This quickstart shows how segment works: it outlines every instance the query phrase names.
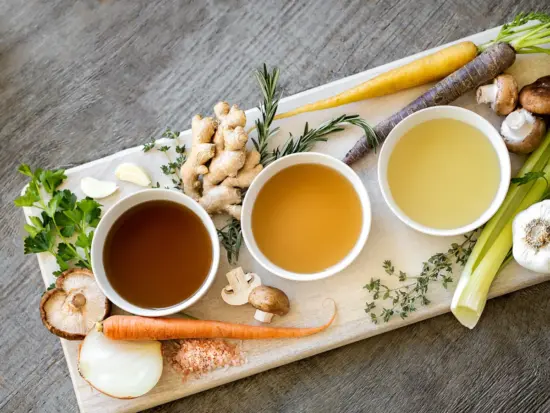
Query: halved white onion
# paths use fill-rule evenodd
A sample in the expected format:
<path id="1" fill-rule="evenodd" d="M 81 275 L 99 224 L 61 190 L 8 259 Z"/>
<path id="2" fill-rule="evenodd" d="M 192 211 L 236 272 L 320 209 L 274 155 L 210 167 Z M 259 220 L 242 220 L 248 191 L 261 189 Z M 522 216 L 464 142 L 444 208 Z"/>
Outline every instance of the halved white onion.
<path id="1" fill-rule="evenodd" d="M 102 333 L 92 328 L 81 345 L 78 361 L 78 367 L 80 374 L 92 387 L 109 396 L 121 399 L 130 399 L 146 394 L 155 386 L 161 377 L 163 366 L 161 343 L 157 341 L 122 341 L 109 339 Z"/>
<path id="2" fill-rule="evenodd" d="M 109 196 L 115 192 L 118 188 L 116 183 L 108 181 L 101 181 L 91 177 L 86 177 L 82 179 L 80 184 L 82 192 L 87 196 L 96 199 L 100 199 Z"/>
<path id="3" fill-rule="evenodd" d="M 116 168 L 115 172 L 115 176 L 120 180 L 129 182 L 145 187 L 149 186 L 151 184 L 151 180 L 147 173 L 146 173 L 144 169 L 137 165 L 132 163 L 122 163 Z"/>

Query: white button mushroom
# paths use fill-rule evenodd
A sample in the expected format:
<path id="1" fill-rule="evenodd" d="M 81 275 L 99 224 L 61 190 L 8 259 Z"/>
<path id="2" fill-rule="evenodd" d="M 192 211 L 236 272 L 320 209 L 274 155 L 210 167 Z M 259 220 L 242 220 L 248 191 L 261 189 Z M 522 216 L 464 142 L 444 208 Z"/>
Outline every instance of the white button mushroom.
<path id="1" fill-rule="evenodd" d="M 515 109 L 518 99 L 518 85 L 512 75 L 504 74 L 496 77 L 492 84 L 482 86 L 478 88 L 476 94 L 477 98 L 477 102 L 481 104 L 486 103 L 491 104 L 491 108 L 499 115 L 507 115 Z"/>
<path id="2" fill-rule="evenodd" d="M 230 284 L 223 288 L 221 293 L 222 299 L 227 303 L 231 305 L 242 305 L 247 304 L 249 295 L 253 289 L 261 285 L 261 279 L 257 274 L 251 273 L 244 274 L 243 268 L 239 267 L 225 274 Z"/>
<path id="3" fill-rule="evenodd" d="M 546 200 L 533 205 L 516 216 L 513 222 L 513 256 L 517 263 L 525 268 L 538 273 L 550 273 L 550 200 Z"/>
<path id="4" fill-rule="evenodd" d="M 82 340 L 95 323 L 103 320 L 108 314 L 110 310 L 110 303 L 100 290 L 91 271 L 84 269 L 72 269 L 65 272 L 57 278 L 54 289 L 46 292 L 41 299 L 40 310 L 42 321 L 49 331 L 58 336 L 70 340 Z"/>
<path id="5" fill-rule="evenodd" d="M 501 125 L 501 133 L 509 151 L 520 154 L 526 154 L 535 150 L 541 143 L 545 135 L 546 127 L 544 120 L 535 116 L 524 108 L 515 111 L 509 114 Z"/>
<path id="6" fill-rule="evenodd" d="M 288 297 L 282 290 L 273 287 L 261 285 L 253 289 L 248 298 L 248 300 L 253 307 L 257 309 L 254 318 L 259 321 L 266 323 L 270 323 L 274 315 L 284 316 L 290 311 L 290 303 Z"/>

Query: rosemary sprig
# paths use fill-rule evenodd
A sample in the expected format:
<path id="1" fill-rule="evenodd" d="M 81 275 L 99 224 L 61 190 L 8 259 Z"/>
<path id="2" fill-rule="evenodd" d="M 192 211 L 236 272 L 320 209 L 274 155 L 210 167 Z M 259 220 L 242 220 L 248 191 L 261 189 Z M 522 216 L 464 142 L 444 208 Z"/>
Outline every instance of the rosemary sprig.
<path id="1" fill-rule="evenodd" d="M 302 135 L 295 139 L 291 133 L 289 138 L 284 145 L 275 148 L 267 159 L 268 163 L 287 155 L 311 150 L 315 143 L 320 142 L 325 142 L 328 140 L 327 135 L 344 130 L 343 125 L 348 124 L 361 127 L 374 148 L 378 145 L 379 141 L 371 126 L 363 119 L 358 115 L 345 115 L 345 114 L 321 124 L 318 128 L 310 129 L 308 123 L 306 123 Z"/>
<path id="2" fill-rule="evenodd" d="M 453 265 L 464 266 L 470 255 L 477 239 L 477 230 L 466 235 L 464 240 L 461 244 L 453 243 L 447 252 L 435 254 L 422 264 L 422 269 L 419 275 L 412 276 L 402 271 L 396 271 L 390 259 L 383 262 L 383 267 L 386 273 L 391 276 L 397 276 L 400 282 L 411 281 L 410 283 L 394 288 L 390 288 L 382 283 L 380 279 L 371 279 L 369 283 L 364 286 L 372 295 L 372 302 L 366 302 L 365 312 L 369 314 L 372 322 L 377 324 L 381 321 L 388 322 L 395 315 L 399 315 L 403 320 L 416 310 L 418 306 L 424 306 L 430 303 L 427 294 L 431 282 L 441 282 L 444 288 L 447 288 L 448 284 L 453 282 Z M 382 306 L 381 311 L 375 311 L 378 307 L 377 301 L 389 301 L 392 305 L 387 307 Z"/>
<path id="3" fill-rule="evenodd" d="M 256 121 L 257 138 L 252 138 L 252 142 L 261 156 L 261 162 L 263 167 L 282 157 L 287 155 L 311 150 L 315 143 L 327 141 L 329 134 L 344 130 L 344 125 L 348 124 L 361 127 L 369 140 L 371 147 L 376 148 L 379 142 L 375 133 L 368 123 L 358 115 L 342 115 L 324 123 L 317 128 L 311 129 L 306 122 L 302 135 L 295 139 L 291 134 L 283 145 L 270 150 L 268 146 L 270 137 L 277 132 L 279 128 L 270 129 L 276 114 L 281 93 L 278 91 L 277 84 L 279 77 L 279 69 L 275 68 L 270 72 L 264 63 L 262 70 L 256 71 L 255 74 L 263 96 L 263 102 L 258 106 L 262 117 Z M 233 263 L 238 260 L 239 252 L 242 242 L 240 222 L 233 220 L 218 232 L 222 245 L 226 250 L 229 262 Z"/>
<path id="4" fill-rule="evenodd" d="M 230 264 L 234 264 L 238 261 L 240 249 L 242 244 L 242 234 L 240 221 L 234 218 L 222 228 L 217 231 L 220 242 L 222 246 L 226 251 L 228 261 Z"/>
<path id="5" fill-rule="evenodd" d="M 530 13 L 521 13 L 516 16 L 513 21 L 504 25 L 495 39 L 479 46 L 479 50 L 483 51 L 495 43 L 504 42 L 508 43 L 515 49 L 516 53 L 522 54 L 535 53 L 543 53 L 550 54 L 550 49 L 539 47 L 550 43 L 550 15 L 540 12 L 532 12 Z M 534 21 L 539 22 L 535 24 L 527 24 Z"/>
<path id="6" fill-rule="evenodd" d="M 278 91 L 277 84 L 280 72 L 278 68 L 274 68 L 270 74 L 264 62 L 262 70 L 258 70 L 254 73 L 262 92 L 263 100 L 258 107 L 261 113 L 261 118 L 255 121 L 257 134 L 257 138 L 251 138 L 256 150 L 260 153 L 261 157 L 260 163 L 265 166 L 267 165 L 266 161 L 270 156 L 268 149 L 268 142 L 270 137 L 277 133 L 279 128 L 270 129 L 278 108 L 278 104 L 282 93 Z"/>
<path id="7" fill-rule="evenodd" d="M 174 149 L 177 155 L 178 156 L 174 159 L 170 156 L 169 152 L 172 147 L 169 145 L 164 145 L 157 147 L 157 139 L 152 138 L 142 146 L 142 151 L 146 153 L 156 148 L 160 152 L 164 153 L 168 161 L 166 164 L 162 164 L 160 168 L 164 175 L 170 176 L 175 189 L 182 189 L 182 179 L 180 175 L 180 168 L 185 163 L 186 157 L 186 150 L 185 145 L 179 145 L 179 140 L 180 131 L 173 131 L 169 128 L 167 128 L 160 138 L 167 138 L 175 141 L 175 145 Z M 161 186 L 157 183 L 151 187 L 154 188 L 158 188 Z"/>

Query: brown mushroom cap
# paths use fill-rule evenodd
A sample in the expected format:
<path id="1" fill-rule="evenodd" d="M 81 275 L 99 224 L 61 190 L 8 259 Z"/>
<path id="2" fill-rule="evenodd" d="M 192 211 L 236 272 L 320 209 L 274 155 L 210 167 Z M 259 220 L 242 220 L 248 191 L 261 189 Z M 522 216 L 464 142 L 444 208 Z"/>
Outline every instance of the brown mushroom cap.
<path id="1" fill-rule="evenodd" d="M 530 112 L 541 115 L 550 115 L 550 76 L 547 76 L 540 78 L 533 83 L 522 88 L 519 98 L 521 105 Z"/>
<path id="2" fill-rule="evenodd" d="M 255 308 L 261 311 L 282 316 L 287 314 L 290 309 L 290 303 L 288 297 L 282 290 L 272 287 L 262 285 L 253 289 L 249 295 L 249 303 Z"/>
<path id="3" fill-rule="evenodd" d="M 49 331 L 58 336 L 70 340 L 82 340 L 95 323 L 102 320 L 109 314 L 111 305 L 99 288 L 92 272 L 86 269 L 72 269 L 66 271 L 58 277 L 55 284 L 56 288 L 46 292 L 41 299 L 40 310 L 42 321 Z"/>
<path id="4" fill-rule="evenodd" d="M 497 87 L 497 93 L 493 108 L 498 115 L 506 115 L 512 112 L 516 107 L 518 99 L 518 91 L 519 89 L 516 81 L 512 75 L 506 74 L 498 75 L 495 80 Z"/>

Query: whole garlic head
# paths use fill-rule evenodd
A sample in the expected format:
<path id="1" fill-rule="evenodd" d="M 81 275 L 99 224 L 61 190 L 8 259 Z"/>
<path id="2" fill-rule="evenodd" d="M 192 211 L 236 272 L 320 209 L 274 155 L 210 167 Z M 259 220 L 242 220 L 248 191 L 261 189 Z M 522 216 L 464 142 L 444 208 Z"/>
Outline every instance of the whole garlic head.
<path id="1" fill-rule="evenodd" d="M 518 264 L 525 268 L 538 273 L 550 273 L 550 200 L 546 200 L 533 205 L 517 215 L 513 222 L 513 254 L 514 258 Z"/>

